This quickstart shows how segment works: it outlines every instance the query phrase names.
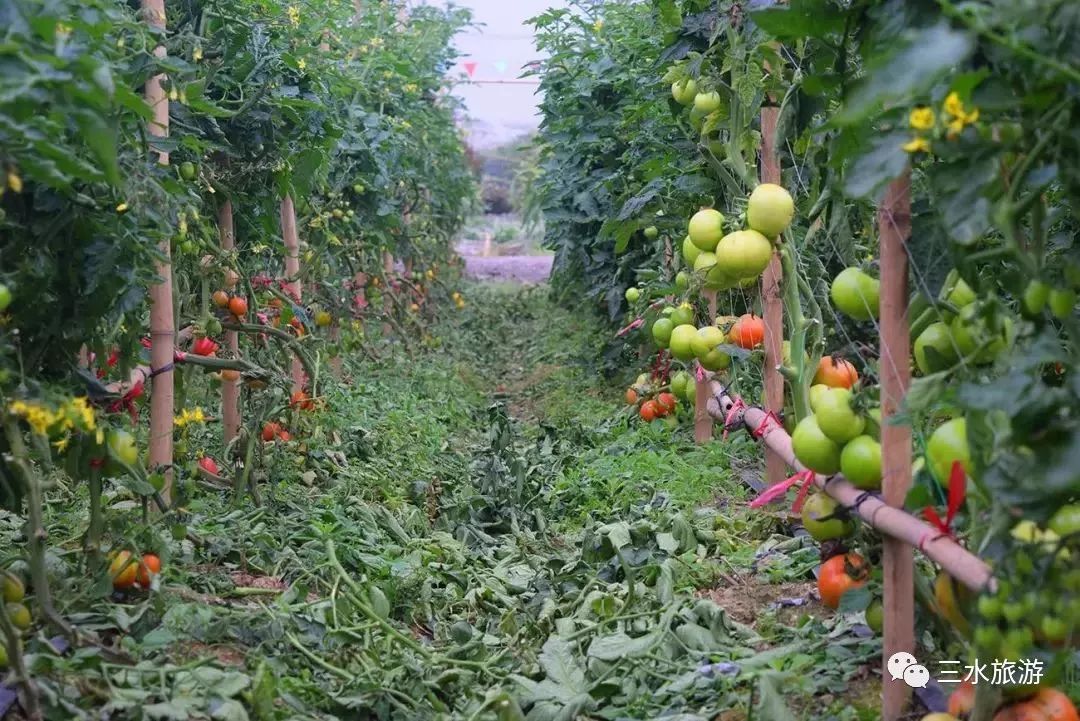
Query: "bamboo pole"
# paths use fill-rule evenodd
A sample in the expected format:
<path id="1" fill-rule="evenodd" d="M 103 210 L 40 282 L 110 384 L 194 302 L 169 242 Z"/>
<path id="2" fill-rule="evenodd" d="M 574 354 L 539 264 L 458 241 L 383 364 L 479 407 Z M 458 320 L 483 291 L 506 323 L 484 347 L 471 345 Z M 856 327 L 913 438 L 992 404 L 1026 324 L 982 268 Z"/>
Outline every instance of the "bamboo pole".
<path id="1" fill-rule="evenodd" d="M 880 368 L 881 382 L 883 493 L 886 504 L 901 509 L 912 483 L 911 466 L 912 440 L 910 426 L 890 424 L 890 418 L 898 413 L 910 383 L 910 343 L 907 313 L 908 285 L 908 265 L 905 244 L 911 233 L 910 196 L 910 176 L 906 173 L 889 185 L 878 211 L 881 279 L 880 312 L 881 335 Z M 883 548 L 884 595 L 883 666 L 893 654 L 902 651 L 914 654 L 914 561 L 911 547 L 897 539 L 885 538 Z M 905 713 L 912 689 L 904 682 L 883 673 L 882 721 L 898 721 Z"/>
<path id="2" fill-rule="evenodd" d="M 761 292 L 765 332 L 764 337 L 764 348 L 765 352 L 764 373 L 765 408 L 778 416 L 782 413 L 784 405 L 783 378 L 778 369 L 783 364 L 782 345 L 784 333 L 781 288 L 782 271 L 779 253 L 775 251 L 762 277 Z M 766 106 L 761 109 L 762 150 L 761 155 L 761 182 L 781 185 L 781 171 L 776 148 L 776 131 L 779 108 L 774 106 Z M 786 477 L 786 466 L 783 460 L 773 452 L 766 450 L 766 481 L 769 486 L 781 481 Z"/>
<path id="3" fill-rule="evenodd" d="M 160 469 L 166 479 L 160 494 L 166 503 L 170 500 L 172 479 L 174 407 L 174 377 L 172 367 L 175 339 L 170 238 L 164 238 L 159 245 L 160 259 L 156 264 L 156 273 L 161 280 L 150 287 L 151 366 L 154 370 L 151 387 L 149 462 L 152 469 Z M 163 138 L 169 134 L 169 109 L 168 98 L 163 85 L 164 76 L 160 74 L 148 78 L 144 89 L 145 99 L 153 113 L 148 129 L 151 136 Z M 142 0 L 142 8 L 147 25 L 164 35 L 166 24 L 165 0 Z M 167 152 L 157 151 L 159 164 L 168 166 L 169 156 Z M 167 53 L 163 44 L 154 48 L 154 55 L 162 59 Z"/>
<path id="4" fill-rule="evenodd" d="M 286 287 L 295 302 L 299 304 L 301 297 L 300 267 L 299 252 L 299 239 L 297 229 L 295 207 L 291 195 L 287 195 L 281 200 L 280 211 L 282 233 L 285 250 L 285 275 L 288 280 Z M 302 390 L 304 386 L 304 368 L 298 359 L 293 358 L 291 365 L 291 373 L 293 381 L 293 390 Z"/>
<path id="5" fill-rule="evenodd" d="M 856 488 L 838 474 L 830 477 L 815 475 L 814 484 L 870 526 L 890 538 L 920 550 L 961 584 L 974 591 L 993 590 L 995 586 L 990 567 L 978 557 L 932 527 L 908 513 Z M 765 445 L 778 455 L 790 466 L 799 471 L 807 470 L 795 459 L 790 436 L 781 425 L 767 421 L 768 415 L 762 408 L 748 407 L 732 415 L 731 421 L 733 425 L 741 424 L 752 431 L 763 427 L 767 428 L 760 438 Z M 710 396 L 707 402 L 709 412 L 716 420 L 724 420 L 731 411 L 734 400 L 722 383 L 714 379 L 710 383 Z"/>
<path id="6" fill-rule="evenodd" d="M 704 444 L 713 439 L 713 419 L 707 411 L 707 401 L 709 397 L 709 382 L 707 378 L 695 380 L 695 403 L 694 426 L 694 436 L 696 444 Z M 703 294 L 707 300 L 708 306 L 708 324 L 713 323 L 717 312 L 717 292 L 713 290 L 706 290 Z"/>
<path id="7" fill-rule="evenodd" d="M 241 423 L 241 415 L 239 402 L 240 394 L 240 380 L 224 380 L 222 384 L 222 421 L 224 442 L 226 446 L 238 435 Z M 218 224 L 221 248 L 225 251 L 232 251 L 235 247 L 235 231 L 232 202 L 227 198 L 218 209 Z M 235 358 L 239 358 L 239 334 L 233 330 L 226 330 L 225 335 L 225 345 Z"/>

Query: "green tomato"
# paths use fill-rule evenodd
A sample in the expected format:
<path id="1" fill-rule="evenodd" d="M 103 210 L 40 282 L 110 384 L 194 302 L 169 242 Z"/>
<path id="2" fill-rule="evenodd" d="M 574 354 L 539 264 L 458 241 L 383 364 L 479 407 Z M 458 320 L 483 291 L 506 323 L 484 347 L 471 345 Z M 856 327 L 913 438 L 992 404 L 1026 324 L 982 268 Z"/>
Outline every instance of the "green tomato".
<path id="1" fill-rule="evenodd" d="M 815 409 L 814 414 L 820 429 L 828 438 L 840 445 L 845 444 L 863 433 L 866 424 L 865 420 L 851 408 L 851 391 L 843 388 L 833 388 L 827 393 L 821 396 Z"/>
<path id="2" fill-rule="evenodd" d="M 682 250 L 685 261 L 689 267 L 696 267 L 696 262 L 698 258 L 702 253 L 702 250 L 697 247 L 692 241 L 689 235 L 684 238 L 682 246 Z M 715 258 L 713 262 L 715 264 Z"/>
<path id="3" fill-rule="evenodd" d="M 672 311 L 669 317 L 676 326 L 694 323 L 694 307 L 688 303 L 682 303 Z"/>
<path id="4" fill-rule="evenodd" d="M 671 87 L 671 93 L 674 100 L 680 105 L 687 106 L 694 102 L 697 92 L 697 82 L 692 78 L 688 78 L 681 81 L 674 82 Z"/>
<path id="5" fill-rule="evenodd" d="M 1023 292 L 1021 305 L 1024 312 L 1028 317 L 1036 317 L 1042 314 L 1048 301 L 1050 293 L 1050 289 L 1049 285 L 1042 281 L 1035 279 L 1030 281 Z"/>
<path id="6" fill-rule="evenodd" d="M 678 325 L 672 330 L 669 343 L 669 349 L 673 357 L 682 361 L 689 361 L 695 358 L 693 350 L 692 343 L 697 334 L 697 328 L 692 324 L 688 323 Z"/>
<path id="7" fill-rule="evenodd" d="M 680 291 L 685 291 L 689 288 L 690 282 L 690 275 L 684 271 L 680 271 L 675 277 L 675 282 L 676 288 Z"/>
<path id="8" fill-rule="evenodd" d="M 8 308 L 12 301 L 12 293 L 8 286 L 4 284 L 0 284 L 0 312 L 2 312 Z"/>
<path id="9" fill-rule="evenodd" d="M 197 170 L 195 165 L 189 161 L 180 163 L 179 170 L 181 178 L 187 181 L 193 181 L 197 175 Z"/>
<path id="10" fill-rule="evenodd" d="M 681 398 L 685 398 L 688 390 L 694 386 L 693 380 L 689 373 L 685 371 L 679 371 L 672 375 L 670 382 L 670 389 L 673 394 Z"/>
<path id="11" fill-rule="evenodd" d="M 701 251 L 714 251 L 724 234 L 723 228 L 724 218 L 723 214 L 714 209 L 703 209 L 694 214 L 689 222 L 688 233 L 692 243 Z"/>
<path id="12" fill-rule="evenodd" d="M 855 530 L 855 525 L 853 520 L 845 514 L 838 503 L 823 492 L 816 492 L 807 498 L 801 510 L 801 517 L 803 525 L 813 538 L 819 542 L 847 537 L 853 534 Z"/>
<path id="13" fill-rule="evenodd" d="M 756 230 L 743 230 L 726 235 L 717 244 L 715 252 L 718 266 L 724 274 L 732 278 L 743 279 L 755 278 L 763 272 L 773 257 L 773 245 L 766 236 Z"/>
<path id="14" fill-rule="evenodd" d="M 953 305 L 959 309 L 974 302 L 977 297 L 973 290 L 963 279 L 959 279 L 946 297 L 946 301 Z"/>
<path id="15" fill-rule="evenodd" d="M 940 484 L 947 487 L 954 462 L 960 462 L 968 476 L 972 476 L 972 467 L 966 429 L 966 420 L 962 417 L 949 420 L 934 431 L 927 443 L 927 459 L 931 473 Z"/>
<path id="16" fill-rule="evenodd" d="M 882 455 L 880 443 L 869 435 L 861 435 L 848 442 L 843 448 L 841 454 L 841 472 L 855 487 L 865 490 L 877 490 L 881 488 L 882 474 Z"/>
<path id="17" fill-rule="evenodd" d="M 1001 320 L 1001 332 L 995 334 L 984 317 L 978 316 L 976 305 L 972 304 L 961 309 L 951 322 L 950 327 L 952 338 L 961 355 L 968 357 L 977 364 L 991 363 L 1003 352 L 1012 340 L 1013 330 L 1013 322 L 1011 318 L 1006 317 Z"/>
<path id="18" fill-rule="evenodd" d="M 1048 528 L 1059 536 L 1064 537 L 1072 535 L 1080 532 L 1080 504 L 1076 503 L 1063 506 L 1058 509 L 1050 519 L 1048 523 Z"/>
<path id="19" fill-rule="evenodd" d="M 917 367 L 924 374 L 931 374 L 951 367 L 958 359 L 956 346 L 949 326 L 943 322 L 935 322 L 926 328 L 915 341 L 914 352 Z"/>
<path id="20" fill-rule="evenodd" d="M 630 303 L 635 303 L 639 300 L 640 296 L 640 292 L 638 288 L 634 287 L 626 288 L 625 295 L 626 300 Z"/>
<path id="21" fill-rule="evenodd" d="M 138 451 L 134 436 L 130 433 L 121 429 L 112 429 L 107 436 L 107 445 L 110 456 L 121 463 L 131 466 L 135 466 L 138 461 Z"/>
<path id="22" fill-rule="evenodd" d="M 669 318 L 663 317 L 656 320 L 653 324 L 651 331 L 652 336 L 657 345 L 661 348 L 668 348 L 670 340 L 675 325 Z"/>
<path id="23" fill-rule="evenodd" d="M 749 227 L 770 239 L 778 237 L 790 224 L 794 215 L 794 203 L 792 197 L 783 187 L 769 183 L 764 183 L 757 186 L 749 197 L 746 216 Z"/>
<path id="24" fill-rule="evenodd" d="M 1071 288 L 1063 289 L 1056 288 L 1050 291 L 1048 300 L 1051 312 L 1055 317 L 1061 320 L 1069 318 L 1072 314 L 1077 301 L 1077 291 Z"/>
<path id="25" fill-rule="evenodd" d="M 657 226 L 650 226 L 644 229 L 644 234 L 645 238 L 650 240 L 654 240 L 658 237 L 659 233 Z"/>
<path id="26" fill-rule="evenodd" d="M 831 475 L 840 470 L 840 447 L 822 432 L 814 415 L 810 415 L 800 421 L 797 425 L 792 435 L 792 444 L 794 452 L 798 461 L 811 470 L 824 475 Z"/>
<path id="27" fill-rule="evenodd" d="M 708 114 L 717 110 L 721 107 L 722 101 L 720 94 L 714 90 L 713 92 L 697 93 L 694 99 L 694 109 L 701 113 Z"/>
<path id="28" fill-rule="evenodd" d="M 990 595 L 983 595 L 979 597 L 977 604 L 977 609 L 981 617 L 989 621 L 996 621 L 1000 619 L 1002 614 L 1002 602 L 1000 598 Z"/>
<path id="29" fill-rule="evenodd" d="M 878 280 L 871 277 L 858 268 L 852 267 L 839 272 L 831 286 L 830 295 L 835 306 L 843 313 L 856 320 L 863 321 L 878 317 L 879 307 L 879 296 L 880 284 Z"/>
<path id="30" fill-rule="evenodd" d="M 865 611 L 865 615 L 866 625 L 878 635 L 883 631 L 884 615 L 883 604 L 881 600 L 875 599 L 870 604 Z"/>

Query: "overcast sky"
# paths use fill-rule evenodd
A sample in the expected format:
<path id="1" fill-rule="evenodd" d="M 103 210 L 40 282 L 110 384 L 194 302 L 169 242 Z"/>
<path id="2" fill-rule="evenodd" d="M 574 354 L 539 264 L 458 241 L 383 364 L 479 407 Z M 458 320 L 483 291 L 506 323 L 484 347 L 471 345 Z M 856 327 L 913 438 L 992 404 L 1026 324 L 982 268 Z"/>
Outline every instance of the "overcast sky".
<path id="1" fill-rule="evenodd" d="M 532 28 L 526 21 L 552 7 L 565 7 L 564 0 L 457 0 L 454 4 L 472 9 L 477 26 L 459 35 L 457 42 L 459 49 L 464 53 L 454 74 L 465 73 L 464 62 L 477 63 L 473 78 L 479 81 L 518 79 L 524 65 L 538 57 L 532 38 Z M 535 85 L 482 83 L 458 87 L 455 93 L 465 101 L 470 119 L 470 141 L 478 147 L 488 147 L 505 142 L 530 131 L 537 126 Z"/>

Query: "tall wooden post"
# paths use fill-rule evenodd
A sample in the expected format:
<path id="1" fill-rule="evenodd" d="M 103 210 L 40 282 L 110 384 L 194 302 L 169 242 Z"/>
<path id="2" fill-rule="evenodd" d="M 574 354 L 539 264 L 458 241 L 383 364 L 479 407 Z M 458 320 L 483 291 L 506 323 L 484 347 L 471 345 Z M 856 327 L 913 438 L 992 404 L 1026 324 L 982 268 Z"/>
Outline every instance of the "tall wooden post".
<path id="1" fill-rule="evenodd" d="M 394 270 L 394 260 L 393 256 L 389 250 L 382 250 L 383 273 L 385 282 L 383 304 L 383 311 L 388 318 L 392 310 L 393 306 L 392 301 L 389 295 L 393 290 L 391 283 L 391 276 Z M 392 329 L 390 323 L 387 321 L 382 324 L 382 333 L 384 337 L 388 337 Z"/>
<path id="2" fill-rule="evenodd" d="M 710 393 L 709 380 L 696 380 L 695 391 L 694 436 L 696 444 L 703 444 L 712 440 L 713 434 L 713 420 L 707 409 L 707 404 Z M 717 291 L 707 289 L 704 293 L 708 304 L 708 323 L 712 324 L 717 313 Z"/>
<path id="3" fill-rule="evenodd" d="M 154 374 L 151 383 L 151 404 L 149 462 L 152 469 L 161 469 L 166 480 L 160 495 L 168 502 L 171 495 L 173 451 L 174 400 L 174 377 L 172 368 L 175 345 L 175 329 L 173 308 L 170 239 L 165 237 L 158 246 L 162 257 L 156 265 L 156 272 L 162 280 L 150 287 L 151 367 Z M 147 80 L 144 91 L 146 101 L 153 113 L 148 129 L 152 137 L 167 137 L 169 130 L 169 102 L 163 85 L 164 75 L 155 75 Z M 166 23 L 164 0 L 142 0 L 142 9 L 148 25 L 164 34 Z M 163 165 L 169 165 L 168 152 L 158 151 L 158 162 Z M 162 44 L 153 49 L 156 57 L 165 57 L 166 51 Z"/>
<path id="4" fill-rule="evenodd" d="M 240 395 L 240 380 L 224 380 L 222 386 L 222 419 L 224 443 L 227 445 L 238 435 L 241 422 L 239 399 Z M 232 202 L 227 198 L 218 209 L 218 223 L 221 248 L 225 251 L 232 251 L 235 247 L 235 231 Z M 230 330 L 225 332 L 225 344 L 234 357 L 239 357 L 239 332 Z"/>
<path id="5" fill-rule="evenodd" d="M 893 507 L 902 507 L 912 482 L 911 467 L 912 439 L 910 425 L 891 425 L 890 418 L 898 412 L 910 382 L 909 328 L 907 314 L 908 282 L 908 263 L 905 245 L 911 233 L 910 174 L 906 173 L 889 185 L 878 211 L 881 279 L 880 300 L 881 345 L 880 358 L 882 421 L 881 422 L 884 501 Z M 884 617 L 883 666 L 894 653 L 902 651 L 914 654 L 914 596 L 912 548 L 903 542 L 886 536 L 883 541 Z M 883 721 L 897 721 L 904 716 L 911 690 L 903 680 L 893 680 L 887 670 L 883 675 Z"/>
<path id="6" fill-rule="evenodd" d="M 784 410 L 783 377 L 777 369 L 783 363 L 782 346 L 784 331 L 781 292 L 782 269 L 779 254 L 774 251 L 773 256 L 762 277 L 761 293 L 765 331 L 764 340 L 765 359 L 763 372 L 766 410 L 779 416 Z M 761 180 L 765 183 L 782 184 L 781 171 L 776 148 L 776 131 L 779 108 L 774 106 L 764 106 L 761 110 L 762 149 L 761 154 Z M 766 449 L 766 482 L 771 485 L 784 480 L 786 468 L 784 461 L 772 451 Z"/>
<path id="7" fill-rule="evenodd" d="M 282 233 L 285 250 L 285 274 L 288 279 L 287 287 L 295 302 L 299 304 L 301 297 L 301 292 L 299 250 L 299 239 L 297 229 L 295 207 L 291 195 L 287 195 L 281 200 L 280 213 Z M 304 369 L 298 358 L 293 357 L 291 367 L 291 372 L 294 390 L 301 390 L 304 385 Z"/>

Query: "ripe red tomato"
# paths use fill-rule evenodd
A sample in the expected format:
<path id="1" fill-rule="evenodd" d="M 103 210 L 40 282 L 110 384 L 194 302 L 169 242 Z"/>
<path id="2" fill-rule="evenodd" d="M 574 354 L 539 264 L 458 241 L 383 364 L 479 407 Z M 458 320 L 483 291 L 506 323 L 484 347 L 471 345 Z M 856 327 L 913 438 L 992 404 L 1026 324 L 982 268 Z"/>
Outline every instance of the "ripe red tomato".
<path id="1" fill-rule="evenodd" d="M 290 397 L 290 406 L 303 410 L 313 410 L 315 406 L 315 402 L 310 397 L 304 390 L 295 390 Z"/>
<path id="2" fill-rule="evenodd" d="M 851 388 L 858 380 L 859 376 L 853 365 L 845 359 L 840 359 L 830 356 L 825 356 L 821 360 L 817 371 L 813 379 L 813 384 L 823 384 L 830 387 L 839 388 Z"/>
<path id="3" fill-rule="evenodd" d="M 161 567 L 161 560 L 156 554 L 148 553 L 143 555 L 141 563 L 138 566 L 137 577 L 137 581 L 140 586 L 144 588 L 149 588 L 153 577 L 160 573 Z"/>
<path id="4" fill-rule="evenodd" d="M 626 389 L 625 397 L 626 403 L 630 405 L 636 405 L 638 401 L 638 394 L 635 389 L 631 388 Z"/>
<path id="5" fill-rule="evenodd" d="M 733 325 L 729 334 L 729 338 L 733 344 L 745 349 L 752 349 L 764 343 L 765 325 L 762 318 L 749 314 L 744 314 Z"/>
<path id="6" fill-rule="evenodd" d="M 202 337 L 195 340 L 192 345 L 192 351 L 195 355 L 204 356 L 209 356 L 216 352 L 218 344 L 208 337 Z"/>
<path id="7" fill-rule="evenodd" d="M 235 296 L 230 299 L 228 304 L 229 310 L 233 315 L 239 318 L 246 316 L 248 309 L 248 304 L 245 298 L 239 296 Z"/>
<path id="8" fill-rule="evenodd" d="M 267 422 L 262 429 L 261 436 L 264 442 L 270 442 L 276 439 L 282 431 L 281 425 L 275 422 Z"/>
<path id="9" fill-rule="evenodd" d="M 215 461 L 209 456 L 205 456 L 199 459 L 198 463 L 200 467 L 207 472 L 214 475 L 218 475 L 219 471 L 219 468 Z"/>
<path id="10" fill-rule="evenodd" d="M 1068 697 L 1060 691 L 1050 688 L 1041 688 L 1035 695 L 1028 699 L 1005 707 L 995 714 L 994 721 L 1078 721 L 1078 712 Z"/>
<path id="11" fill-rule="evenodd" d="M 663 412 L 665 416 L 675 411 L 677 404 L 677 398 L 671 393 L 664 392 L 659 394 L 656 400 L 657 404 Z"/>
<path id="12" fill-rule="evenodd" d="M 217 307 L 224 308 L 228 306 L 230 301 L 228 293 L 223 290 L 217 290 L 212 295 L 212 301 Z"/>
<path id="13" fill-rule="evenodd" d="M 655 400 L 648 400 L 640 406 L 639 413 L 640 417 L 646 422 L 650 422 L 661 416 L 659 406 Z"/>
<path id="14" fill-rule="evenodd" d="M 842 597 L 847 591 L 863 586 L 867 581 L 869 574 L 869 565 L 858 553 L 848 553 L 843 555 L 834 556 L 823 563 L 819 571 L 818 584 L 819 593 L 823 604 L 832 609 L 838 608 Z"/>
<path id="15" fill-rule="evenodd" d="M 950 696 L 948 702 L 948 712 L 958 718 L 970 712 L 974 707 L 975 689 L 970 680 L 964 680 Z"/>

